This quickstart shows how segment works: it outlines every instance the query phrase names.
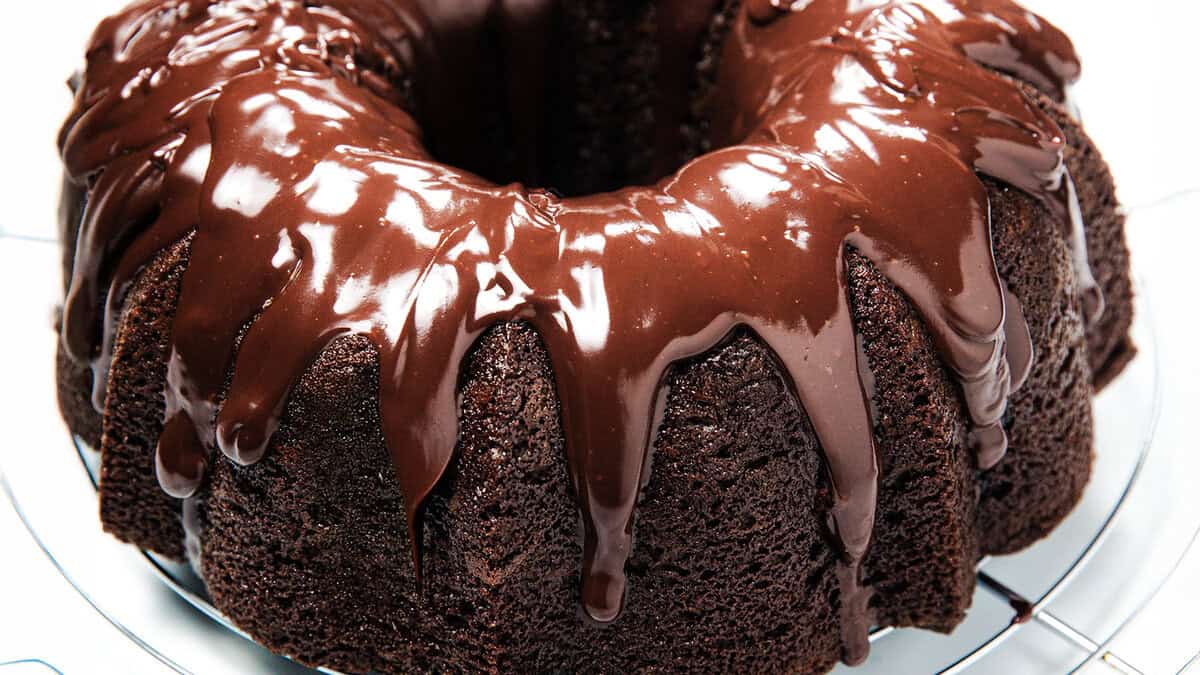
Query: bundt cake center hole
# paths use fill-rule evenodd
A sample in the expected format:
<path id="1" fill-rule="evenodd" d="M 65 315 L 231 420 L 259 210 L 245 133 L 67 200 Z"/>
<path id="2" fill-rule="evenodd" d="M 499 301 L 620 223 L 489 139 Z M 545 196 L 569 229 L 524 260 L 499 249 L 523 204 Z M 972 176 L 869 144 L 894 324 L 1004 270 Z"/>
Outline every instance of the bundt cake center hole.
<path id="1" fill-rule="evenodd" d="M 661 9 L 664 3 L 637 0 L 630 2 L 546 3 L 548 15 L 524 18 L 524 26 L 495 17 L 476 33 L 449 30 L 438 38 L 440 47 L 451 53 L 436 81 L 419 86 L 418 111 L 428 149 L 436 160 L 476 173 L 499 184 L 522 183 L 531 188 L 544 188 L 564 196 L 576 196 L 653 183 L 709 149 L 708 126 L 721 49 L 737 4 L 735 0 L 715 2 L 711 11 L 680 27 L 680 16 Z"/>

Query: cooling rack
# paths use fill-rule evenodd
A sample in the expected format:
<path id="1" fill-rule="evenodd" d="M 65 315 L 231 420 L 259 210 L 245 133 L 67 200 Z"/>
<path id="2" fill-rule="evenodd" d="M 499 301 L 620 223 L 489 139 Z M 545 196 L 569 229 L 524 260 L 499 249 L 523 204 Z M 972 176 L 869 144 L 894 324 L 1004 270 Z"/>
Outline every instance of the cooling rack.
<path id="1" fill-rule="evenodd" d="M 992 664 L 998 658 L 1011 658 L 1002 651 L 1040 627 L 1043 641 L 1059 642 L 1054 673 L 1102 664 L 1117 673 L 1138 674 L 1151 671 L 1113 647 L 1113 640 L 1170 578 L 1174 564 L 1156 571 L 1137 593 L 1137 602 L 1098 625 L 1060 614 L 1054 601 L 1082 585 L 1078 582 L 1109 542 L 1139 494 L 1158 489 L 1151 467 L 1163 464 L 1155 452 L 1156 431 L 1163 401 L 1163 367 L 1154 317 L 1144 302 L 1134 328 L 1140 354 L 1123 376 L 1097 400 L 1097 469 L 1082 503 L 1051 538 L 1020 554 L 982 561 L 978 570 L 976 597 L 967 621 L 949 637 L 908 629 L 882 629 L 872 633 L 873 656 L 864 667 L 850 671 L 857 675 L 900 671 L 961 673 L 976 665 L 986 672 L 1006 672 Z M 208 602 L 202 584 L 189 568 L 116 543 L 99 533 L 94 517 L 82 519 L 51 513 L 57 509 L 94 510 L 97 456 L 80 442 L 74 442 L 75 462 L 67 451 L 30 455 L 0 452 L 7 475 L 0 474 L 0 489 L 12 500 L 23 522 L 58 570 L 95 609 L 141 648 L 177 672 L 210 672 L 214 664 L 196 658 L 201 651 L 221 652 L 226 658 L 221 667 L 235 664 L 238 672 L 314 672 L 269 654 L 252 643 Z M 119 597 L 104 587 L 108 581 L 94 570 L 93 556 L 99 548 L 121 550 L 123 574 L 140 575 L 137 597 Z M 73 506 L 40 494 L 47 484 L 63 490 L 69 484 Z M 1195 523 L 1186 542 L 1171 556 L 1179 561 L 1195 539 Z M 50 436 L 60 448 L 70 438 L 60 424 Z M 1200 654 L 1186 667 L 1200 670 Z M 1142 298 L 1150 294 L 1144 280 L 1139 290 Z M 87 539 L 87 546 L 75 546 L 75 539 Z"/>

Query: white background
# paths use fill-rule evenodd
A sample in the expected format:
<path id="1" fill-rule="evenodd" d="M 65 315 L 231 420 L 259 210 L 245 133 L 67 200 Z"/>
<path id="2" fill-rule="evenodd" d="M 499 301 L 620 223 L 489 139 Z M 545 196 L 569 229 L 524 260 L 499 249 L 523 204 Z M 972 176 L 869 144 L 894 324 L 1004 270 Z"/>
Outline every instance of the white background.
<path id="1" fill-rule="evenodd" d="M 1200 188 L 1200 137 L 1195 128 L 1199 99 L 1196 73 L 1200 3 L 1189 0 L 1029 0 L 1025 3 L 1067 30 L 1075 40 L 1085 64 L 1085 77 L 1074 93 L 1089 130 L 1113 166 L 1124 203 L 1134 210 Z M 85 39 L 96 20 L 119 6 L 120 0 L 4 0 L 4 38 L 0 43 L 0 231 L 38 238 L 53 237 L 58 167 L 54 138 L 70 102 L 64 80 L 80 62 Z M 48 563 L 4 501 L 0 500 L 0 660 L 43 657 L 68 673 L 116 672 L 155 673 L 165 670 L 94 613 Z M 1169 221 L 1129 232 L 1140 276 L 1152 278 L 1152 298 L 1167 344 L 1167 404 L 1161 429 L 1167 456 L 1189 454 L 1198 448 L 1189 423 L 1196 413 L 1198 367 L 1189 349 L 1196 340 L 1195 302 L 1199 214 L 1173 212 Z M 1200 601 L 1200 556 L 1193 556 L 1141 621 L 1116 641 L 1114 649 L 1149 672 L 1174 672 L 1184 663 L 1162 657 L 1161 645 L 1187 643 L 1200 652 L 1200 633 L 1194 604 Z M 46 411 L 30 411 L 24 402 L 49 400 L 46 359 L 51 352 L 14 355 L 0 332 L 0 422 L 6 434 L 2 443 L 29 451 L 63 451 L 61 446 L 42 448 L 44 435 L 30 419 L 45 419 Z M 46 344 L 50 345 L 49 318 L 17 315 L 26 294 L 44 295 L 54 290 L 22 288 L 20 279 L 55 279 L 54 256 L 0 249 L 0 268 L 6 332 L 45 329 Z M 1194 504 L 1199 498 L 1183 484 L 1171 497 L 1173 504 Z"/>

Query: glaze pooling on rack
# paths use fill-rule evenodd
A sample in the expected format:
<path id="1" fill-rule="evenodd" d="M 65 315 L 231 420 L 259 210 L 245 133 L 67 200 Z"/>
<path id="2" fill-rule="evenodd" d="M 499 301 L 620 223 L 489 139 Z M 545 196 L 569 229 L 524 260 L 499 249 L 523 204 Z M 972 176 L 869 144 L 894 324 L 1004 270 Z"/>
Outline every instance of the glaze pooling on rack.
<path id="1" fill-rule="evenodd" d="M 423 75 L 470 70 L 439 48 L 437 21 L 415 0 L 306 4 L 284 0 L 179 0 L 142 3 L 100 25 L 62 146 L 71 179 L 91 188 L 65 311 L 63 341 L 73 359 L 92 362 L 100 405 L 124 292 L 154 254 L 193 234 L 171 338 L 164 427 L 156 455 L 159 479 L 170 494 L 189 498 L 202 483 L 214 447 L 242 465 L 263 457 L 293 384 L 326 345 L 342 335 L 366 335 L 380 351 L 380 416 L 406 506 L 419 571 L 421 505 L 452 460 L 458 430 L 456 390 L 462 362 L 478 337 L 495 323 L 523 319 L 538 329 L 553 363 L 571 472 L 584 524 L 581 599 L 597 622 L 617 620 L 625 593 L 625 562 L 633 545 L 634 510 L 658 420 L 664 378 L 673 363 L 711 349 L 738 326 L 750 326 L 772 349 L 821 442 L 835 497 L 830 522 L 843 551 L 839 575 L 845 661 L 865 659 L 871 614 L 862 568 L 874 524 L 878 471 L 871 407 L 847 295 L 845 249 L 855 247 L 909 298 L 962 389 L 981 469 L 999 462 L 1007 443 L 1001 421 L 1009 394 L 1027 375 L 1032 359 L 1028 327 L 995 269 L 986 189 L 977 174 L 992 176 L 1034 195 L 1066 224 L 1081 226 L 1064 162 L 1062 132 L 992 65 L 1061 92 L 1079 69 L 1065 36 L 1005 0 L 945 0 L 938 2 L 750 2 L 737 15 L 724 48 L 712 141 L 719 149 L 692 161 L 655 185 L 568 199 L 518 184 L 502 186 L 434 161 L 422 143 L 420 119 L 436 119 L 445 105 Z M 658 5 L 662 50 L 693 49 L 705 25 L 687 2 Z M 509 62 L 526 70 L 542 67 L 544 19 L 502 21 L 509 45 L 534 45 Z M 510 88 L 510 109 L 530 111 L 540 89 Z M 677 148 L 669 118 L 658 127 L 660 151 Z M 1082 288 L 1090 317 L 1101 311 L 1095 283 Z M 480 17 L 508 16 L 509 3 L 487 1 Z M 415 109 L 405 108 L 404 78 L 412 80 Z M 665 59 L 664 79 L 686 61 Z M 658 112 L 668 117 L 685 111 L 666 102 Z"/>

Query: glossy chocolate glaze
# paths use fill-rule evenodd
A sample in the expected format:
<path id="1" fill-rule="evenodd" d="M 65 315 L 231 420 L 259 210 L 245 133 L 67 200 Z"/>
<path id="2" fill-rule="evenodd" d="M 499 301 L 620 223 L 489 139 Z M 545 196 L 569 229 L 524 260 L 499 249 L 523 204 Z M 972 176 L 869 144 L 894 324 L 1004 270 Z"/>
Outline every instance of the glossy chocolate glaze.
<path id="1" fill-rule="evenodd" d="M 873 530 L 878 474 L 867 368 L 857 344 L 843 273 L 848 245 L 866 255 L 912 302 L 963 390 L 981 469 L 999 462 L 1007 443 L 1001 423 L 1008 395 L 1027 375 L 1032 358 L 1028 328 L 995 269 L 983 173 L 1025 190 L 1059 216 L 1077 252 L 1085 304 L 1093 318 L 1101 307 L 1083 256 L 1082 227 L 1063 160 L 1063 134 L 1000 70 L 1060 95 L 1079 68 L 1064 35 L 1006 0 L 933 0 L 922 4 L 857 0 L 747 0 L 724 46 L 710 152 L 652 185 L 569 199 L 519 184 L 501 186 L 436 161 L 424 147 L 419 120 L 462 153 L 480 142 L 463 123 L 482 102 L 471 99 L 470 65 L 485 55 L 466 48 L 485 24 L 501 33 L 515 137 L 531 148 L 521 174 L 537 178 L 537 115 L 546 92 L 538 82 L 555 0 L 402 0 L 295 2 L 284 0 L 160 0 L 140 3 L 100 25 L 61 145 L 70 180 L 90 191 L 65 311 L 63 342 L 74 359 L 92 364 L 99 408 L 125 292 L 142 266 L 165 247 L 195 231 L 171 339 L 165 427 L 157 451 L 159 481 L 170 494 L 188 498 L 201 486 L 214 447 L 242 465 L 262 458 L 293 384 L 324 346 L 344 334 L 366 335 L 380 351 L 379 407 L 419 558 L 421 504 L 453 459 L 460 365 L 476 339 L 498 321 L 525 320 L 538 329 L 553 363 L 572 474 L 584 525 L 581 598 L 588 615 L 600 623 L 616 620 L 622 606 L 638 490 L 647 478 L 665 373 L 674 362 L 708 351 L 738 326 L 748 325 L 771 347 L 821 440 L 835 497 L 829 523 L 843 549 L 841 616 L 846 661 L 865 658 L 871 617 L 861 567 Z M 656 6 L 662 82 L 655 145 L 664 166 L 679 152 L 687 70 L 714 5 L 664 0 Z"/>

